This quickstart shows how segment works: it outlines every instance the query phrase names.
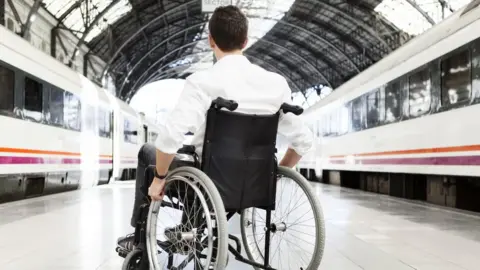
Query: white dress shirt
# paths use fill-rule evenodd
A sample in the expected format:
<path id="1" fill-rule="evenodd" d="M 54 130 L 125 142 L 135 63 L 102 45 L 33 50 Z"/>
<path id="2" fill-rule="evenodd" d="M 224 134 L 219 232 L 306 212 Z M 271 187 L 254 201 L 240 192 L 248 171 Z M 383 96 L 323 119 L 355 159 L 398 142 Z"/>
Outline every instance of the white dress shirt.
<path id="1" fill-rule="evenodd" d="M 275 114 L 284 102 L 291 104 L 291 91 L 285 78 L 275 73 L 266 70 L 250 62 L 244 55 L 227 55 L 219 60 L 211 68 L 194 73 L 187 78 L 184 87 L 177 104 L 160 127 L 159 133 L 155 143 L 157 148 L 162 152 L 172 154 L 181 148 L 188 132 L 195 133 L 190 144 L 195 145 L 197 153 L 201 156 L 206 124 L 206 113 L 210 106 L 212 101 L 218 97 L 234 100 L 239 103 L 235 112 L 251 114 Z M 285 114 L 281 113 L 278 128 L 278 133 L 284 136 L 289 142 L 289 147 L 294 149 L 300 155 L 305 155 L 313 145 L 313 134 L 303 123 L 301 118 L 291 113 Z"/>

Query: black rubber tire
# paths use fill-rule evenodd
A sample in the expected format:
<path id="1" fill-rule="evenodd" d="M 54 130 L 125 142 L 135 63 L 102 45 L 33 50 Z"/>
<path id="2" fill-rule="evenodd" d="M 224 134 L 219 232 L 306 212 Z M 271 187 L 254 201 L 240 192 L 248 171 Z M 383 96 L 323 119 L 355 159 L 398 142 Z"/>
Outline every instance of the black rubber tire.
<path id="1" fill-rule="evenodd" d="M 290 168 L 279 166 L 277 174 L 288 177 L 301 187 L 308 199 L 313 210 L 316 224 L 316 233 L 318 240 L 315 244 L 315 248 L 313 257 L 310 262 L 309 266 L 304 270 L 317 270 L 320 266 L 324 251 L 325 245 L 325 223 L 322 208 L 319 200 L 311 187 L 309 182 L 298 172 Z M 249 246 L 246 235 L 246 230 L 244 225 L 247 218 L 244 210 L 242 211 L 240 221 L 242 240 L 244 248 L 249 260 L 256 261 Z M 260 268 L 252 267 L 256 270 L 261 270 Z M 263 263 L 263 260 L 256 262 Z"/>
<path id="2" fill-rule="evenodd" d="M 143 251 L 139 249 L 135 249 L 131 251 L 130 251 L 125 258 L 122 266 L 122 270 L 141 270 L 140 266 L 141 266 L 142 261 Z"/>
<path id="3" fill-rule="evenodd" d="M 212 180 L 202 171 L 192 167 L 184 166 L 174 169 L 167 177 L 167 182 L 175 176 L 188 177 L 195 178 L 202 186 L 205 192 L 207 192 L 211 203 L 215 211 L 215 220 L 218 237 L 217 256 L 215 259 L 216 270 L 224 270 L 227 264 L 228 254 L 228 239 L 227 226 L 228 226 L 225 209 L 220 194 Z M 151 269 L 156 270 L 161 270 L 157 264 L 156 258 L 151 255 L 151 251 L 156 250 L 156 223 L 158 211 L 161 203 L 158 201 L 154 201 L 150 207 L 147 223 L 147 249 L 149 253 L 149 260 L 151 264 Z"/>

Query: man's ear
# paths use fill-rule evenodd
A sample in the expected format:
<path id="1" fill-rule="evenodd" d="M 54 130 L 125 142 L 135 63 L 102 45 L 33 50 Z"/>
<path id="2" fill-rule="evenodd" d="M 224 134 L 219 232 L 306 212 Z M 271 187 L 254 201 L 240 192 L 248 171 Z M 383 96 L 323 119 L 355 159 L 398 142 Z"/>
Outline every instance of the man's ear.
<path id="1" fill-rule="evenodd" d="M 248 36 L 245 40 L 243 46 L 242 44 L 242 49 L 243 49 L 247 46 L 248 42 Z"/>
<path id="2" fill-rule="evenodd" d="M 216 45 L 214 41 L 212 36 L 209 34 L 208 37 L 209 44 L 212 49 L 215 49 Z"/>

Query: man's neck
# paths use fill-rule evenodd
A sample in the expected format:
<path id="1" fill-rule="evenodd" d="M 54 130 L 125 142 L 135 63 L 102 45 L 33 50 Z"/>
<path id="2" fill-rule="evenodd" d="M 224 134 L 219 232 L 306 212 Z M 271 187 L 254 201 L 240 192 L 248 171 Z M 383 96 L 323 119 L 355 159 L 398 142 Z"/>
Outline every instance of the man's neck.
<path id="1" fill-rule="evenodd" d="M 237 50 L 235 51 L 229 52 L 225 52 L 217 51 L 215 55 L 217 60 L 218 61 L 223 58 L 227 56 L 234 55 L 243 55 L 243 52 L 241 50 Z"/>

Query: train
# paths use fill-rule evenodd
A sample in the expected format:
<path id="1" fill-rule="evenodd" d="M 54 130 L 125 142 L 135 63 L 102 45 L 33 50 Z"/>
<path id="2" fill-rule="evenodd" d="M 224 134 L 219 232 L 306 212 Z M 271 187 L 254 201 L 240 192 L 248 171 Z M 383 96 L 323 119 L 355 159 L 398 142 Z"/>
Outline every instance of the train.
<path id="1" fill-rule="evenodd" d="M 144 142 L 153 142 L 158 134 L 158 128 L 155 123 L 121 100 L 49 55 L 37 49 L 24 39 L 0 25 L 0 197 L 0 203 L 105 184 L 120 180 L 135 179 L 138 151 Z"/>
<path id="2" fill-rule="evenodd" d="M 480 1 L 473 1 L 427 31 L 411 40 L 333 91 L 326 97 L 305 110 L 304 117 L 314 133 L 315 139 L 314 149 L 297 165 L 301 173 L 312 181 L 317 181 L 394 196 L 473 211 L 480 211 L 480 151 L 480 85 Z"/>

